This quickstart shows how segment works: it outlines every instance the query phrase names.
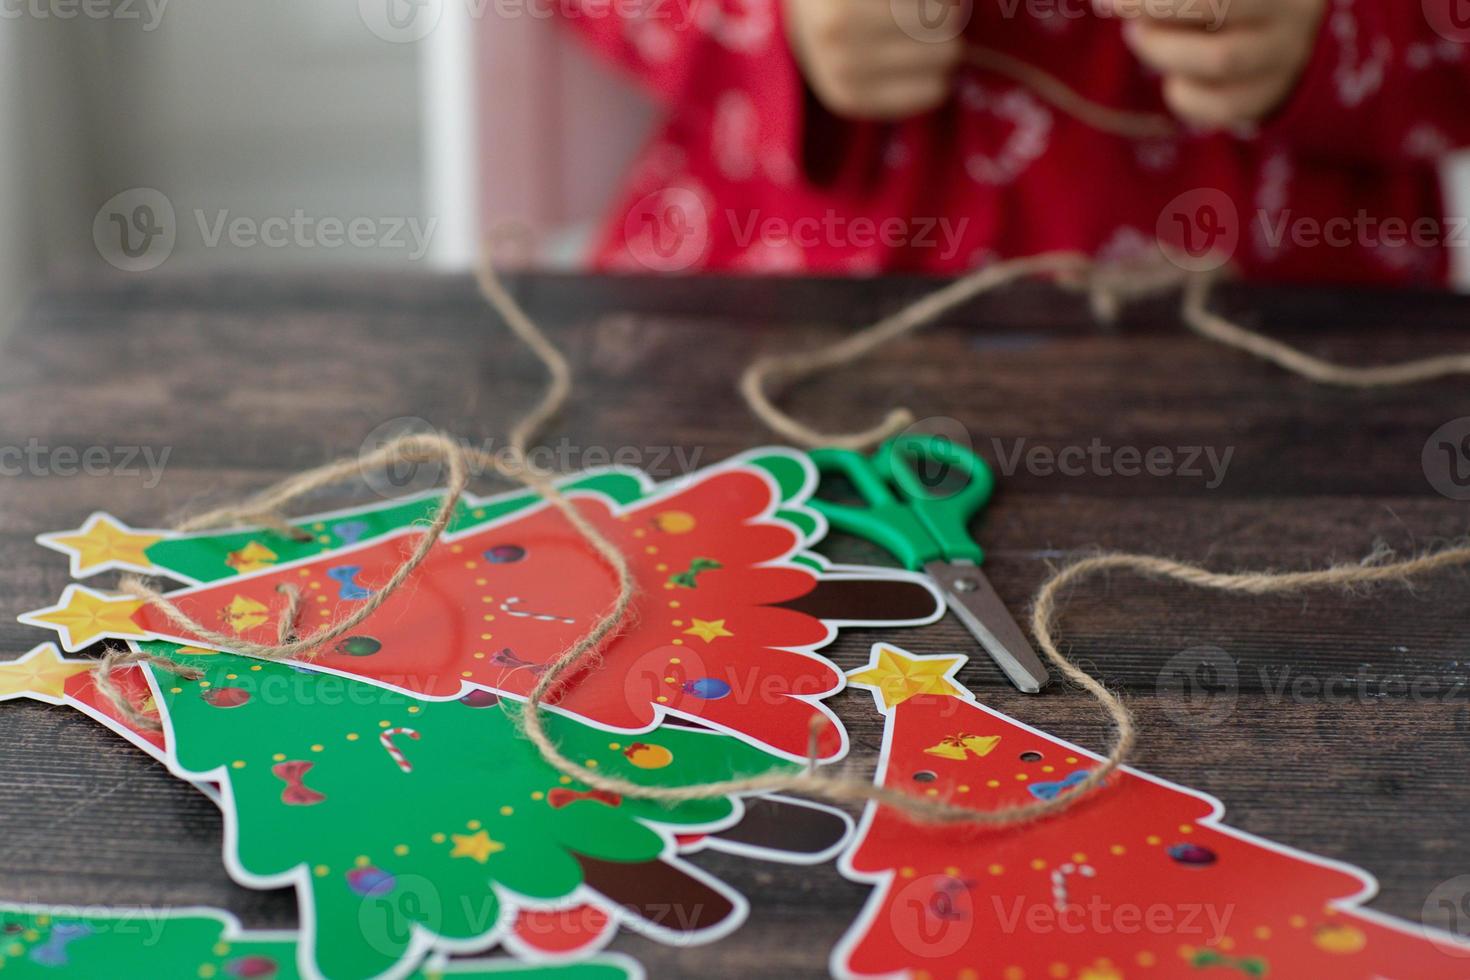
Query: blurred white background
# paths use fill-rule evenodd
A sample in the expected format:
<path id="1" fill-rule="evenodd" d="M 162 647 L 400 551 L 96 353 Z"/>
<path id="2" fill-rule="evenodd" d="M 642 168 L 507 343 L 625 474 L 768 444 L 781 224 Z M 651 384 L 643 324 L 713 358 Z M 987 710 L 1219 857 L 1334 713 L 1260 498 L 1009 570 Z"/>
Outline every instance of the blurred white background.
<path id="1" fill-rule="evenodd" d="M 103 262 L 141 270 L 161 254 L 170 268 L 291 268 L 344 264 L 450 269 L 467 266 L 482 237 L 495 239 L 500 257 L 571 263 L 652 117 L 631 89 L 585 57 L 548 22 L 536 16 L 472 16 L 494 7 L 464 0 L 0 0 L 0 330 L 36 282 Z M 1461 165 L 1451 183 L 1458 213 L 1470 213 L 1470 168 Z M 158 237 L 168 207 L 174 212 L 172 241 Z M 1470 256 L 1459 254 L 1460 282 L 1470 282 Z"/>
<path id="2" fill-rule="evenodd" d="M 135 249 L 163 219 L 155 197 L 129 192 L 156 189 L 173 209 L 175 235 L 166 259 L 169 268 L 234 267 L 298 268 L 315 264 L 460 268 L 468 264 L 483 233 L 496 235 L 510 256 L 570 262 L 652 118 L 640 99 L 540 18 L 470 17 L 476 5 L 408 0 L 2 0 L 0 21 L 0 322 L 9 322 L 30 287 L 45 276 L 101 263 L 92 225 L 103 205 L 122 216 Z M 103 222 L 115 254 L 125 228 Z M 149 224 L 136 208 L 153 207 Z"/>

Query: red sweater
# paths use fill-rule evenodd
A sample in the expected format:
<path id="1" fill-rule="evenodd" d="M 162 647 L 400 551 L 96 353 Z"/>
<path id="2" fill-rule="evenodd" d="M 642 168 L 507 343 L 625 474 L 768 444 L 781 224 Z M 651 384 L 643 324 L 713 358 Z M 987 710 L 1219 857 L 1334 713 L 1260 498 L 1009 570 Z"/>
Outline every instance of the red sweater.
<path id="1" fill-rule="evenodd" d="M 602 268 L 630 270 L 867 273 L 883 271 L 961 272 L 989 260 L 1067 248 L 1126 260 L 1158 238 L 1197 253 L 1211 249 L 1254 278 L 1403 284 L 1445 281 L 1448 247 L 1470 244 L 1464 225 L 1444 217 L 1436 159 L 1470 141 L 1470 58 L 1470 26 L 1450 19 L 1458 0 L 1330 0 L 1314 54 L 1289 102 L 1251 134 L 1191 134 L 1137 141 L 1103 133 L 1054 109 L 1026 88 L 994 74 L 966 68 L 946 105 L 926 115 L 891 124 L 843 121 L 830 115 L 810 96 L 787 44 L 778 0 L 572 0 L 565 17 L 594 48 L 634 75 L 667 110 L 666 120 L 633 168 L 596 248 Z M 1140 65 L 1121 39 L 1119 20 L 1095 18 L 1084 0 L 976 0 L 966 37 L 1050 72 L 1097 104 L 1165 114 L 1157 77 Z M 1055 10 L 1051 16 L 1005 16 L 1014 9 Z"/>

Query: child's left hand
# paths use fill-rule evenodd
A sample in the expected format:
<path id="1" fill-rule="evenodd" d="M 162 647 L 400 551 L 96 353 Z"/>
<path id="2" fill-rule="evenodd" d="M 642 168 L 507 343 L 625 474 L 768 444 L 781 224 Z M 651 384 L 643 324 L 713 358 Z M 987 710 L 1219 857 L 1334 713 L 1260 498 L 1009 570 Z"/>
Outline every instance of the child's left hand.
<path id="1" fill-rule="evenodd" d="M 1165 101 L 1185 122 L 1208 128 L 1239 126 L 1260 121 L 1287 99 L 1310 58 L 1327 0 L 1146 0 L 1096 0 L 1099 12 L 1129 19 L 1123 34 L 1130 48 L 1145 63 L 1163 74 Z"/>

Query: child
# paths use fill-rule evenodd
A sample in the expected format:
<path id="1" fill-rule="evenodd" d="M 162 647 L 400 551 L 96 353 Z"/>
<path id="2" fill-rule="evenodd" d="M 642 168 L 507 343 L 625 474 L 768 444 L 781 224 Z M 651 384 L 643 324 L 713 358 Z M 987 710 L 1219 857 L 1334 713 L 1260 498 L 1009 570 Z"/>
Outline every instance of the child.
<path id="1" fill-rule="evenodd" d="M 1208 266 L 1227 260 L 1254 278 L 1396 284 L 1444 282 L 1448 248 L 1467 241 L 1464 226 L 1445 219 L 1435 162 L 1470 139 L 1469 17 L 1455 15 L 1464 0 L 607 0 L 571 0 L 563 15 L 597 49 L 636 75 L 665 108 L 668 118 L 638 161 L 596 249 L 600 267 L 626 270 L 869 273 L 893 271 L 957 273 L 994 260 L 1068 248 L 1122 260 L 1141 257 L 1160 238 Z M 1027 70 L 1040 70 L 1091 103 L 1171 122 L 1152 135 L 1108 133 L 1056 107 L 1036 84 L 969 63 L 982 47 Z"/>

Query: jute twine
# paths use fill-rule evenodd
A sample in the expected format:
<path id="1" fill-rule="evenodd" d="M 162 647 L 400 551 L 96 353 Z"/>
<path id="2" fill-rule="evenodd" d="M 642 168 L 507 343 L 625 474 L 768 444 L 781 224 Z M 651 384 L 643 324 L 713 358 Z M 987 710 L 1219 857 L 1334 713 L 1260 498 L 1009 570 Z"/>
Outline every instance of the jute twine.
<path id="1" fill-rule="evenodd" d="M 824 719 L 815 719 L 807 767 L 800 772 L 771 774 L 672 788 L 647 787 L 591 769 L 564 754 L 545 730 L 542 707 L 570 677 L 589 670 L 582 683 L 593 683 L 602 647 L 624 620 L 634 596 L 634 583 L 625 558 L 560 492 L 548 474 L 528 464 L 527 449 L 541 427 L 563 405 L 572 388 L 566 361 L 484 265 L 478 277 L 486 299 L 546 366 L 552 381 L 539 404 L 512 430 L 509 453 L 497 456 L 461 444 L 441 433 L 402 436 L 367 455 L 344 459 L 292 477 L 238 504 L 211 511 L 179 525 L 182 530 L 199 530 L 269 519 L 286 527 L 279 510 L 304 495 L 378 467 L 400 462 L 443 462 L 447 474 L 444 497 L 409 556 L 374 594 L 347 616 L 303 637 L 294 630 L 300 595 L 286 588 L 277 618 L 277 643 L 259 643 L 215 631 L 192 619 L 167 597 L 134 576 L 123 578 L 122 590 L 157 607 L 177 626 L 216 647 L 263 660 L 314 659 L 326 645 L 364 623 L 413 574 L 447 527 L 475 466 L 521 483 L 549 502 L 593 548 L 618 580 L 616 597 L 587 633 L 552 660 L 531 692 L 521 718 L 522 729 L 549 765 L 595 789 L 671 803 L 735 794 L 784 791 L 842 803 L 877 801 L 919 822 L 1001 827 L 1034 820 L 1071 808 L 1106 781 L 1127 758 L 1138 736 L 1130 713 L 1119 697 L 1060 653 L 1054 632 L 1061 593 L 1079 580 L 1101 572 L 1128 571 L 1224 592 L 1259 595 L 1396 580 L 1470 562 L 1470 546 L 1397 562 L 1342 565 L 1311 572 L 1226 574 L 1154 556 L 1113 554 L 1084 559 L 1057 572 L 1040 589 L 1031 612 L 1031 628 L 1039 649 L 1063 676 L 1095 697 L 1111 719 L 1116 733 L 1106 756 L 1071 792 L 1050 799 L 982 811 L 817 769 L 816 740 Z M 830 349 L 763 362 L 745 376 L 745 389 L 757 414 L 788 438 L 808 444 L 866 445 L 889 434 L 894 419 L 863 434 L 820 434 L 783 415 L 763 397 L 763 379 L 773 373 L 789 380 L 818 369 L 846 364 L 884 343 L 927 324 L 966 299 L 1024 275 L 1053 273 L 1077 280 L 1095 268 L 1081 255 L 1052 255 L 1001 264 L 971 275 Z M 157 728 L 157 721 L 136 709 L 112 684 L 112 669 L 141 661 L 194 678 L 198 670 L 151 654 L 108 652 L 94 670 L 97 687 L 133 725 Z M 1289 367 L 1312 359 L 1251 333 L 1252 346 L 1234 344 Z M 1389 368 L 1395 384 L 1439 374 L 1423 364 Z M 1225 338 L 1244 329 L 1226 322 Z"/>
<path id="2" fill-rule="evenodd" d="M 1169 116 L 1111 108 L 1088 99 L 1059 79 L 1028 62 L 992 48 L 972 44 L 967 50 L 967 60 L 970 66 L 1005 76 L 1023 85 L 1057 109 L 1105 133 L 1139 140 L 1165 139 L 1178 135 L 1182 129 Z"/>
<path id="3" fill-rule="evenodd" d="M 1322 360 L 1280 341 L 1247 329 L 1210 310 L 1208 301 L 1219 271 L 1190 271 L 1188 258 L 1172 253 L 1161 243 L 1154 261 L 1122 266 L 1099 263 L 1080 252 L 1060 251 L 995 263 L 974 271 L 838 342 L 808 351 L 786 352 L 757 359 L 744 371 L 739 390 L 754 413 L 773 430 L 794 443 L 810 448 L 827 446 L 864 450 L 898 434 L 915 421 L 914 413 L 903 407 L 892 409 L 883 420 L 866 429 L 848 433 L 822 432 L 795 419 L 774 405 L 770 392 L 821 371 L 849 365 L 883 346 L 931 324 L 950 311 L 983 294 L 1021 279 L 1050 276 L 1062 287 L 1087 293 L 1096 314 L 1110 320 L 1125 301 L 1177 290 L 1181 293 L 1180 316 L 1188 328 L 1205 338 L 1252 355 L 1320 384 L 1364 388 L 1399 386 L 1470 372 L 1470 352 L 1442 355 L 1390 365 L 1350 366 Z"/>
<path id="4" fill-rule="evenodd" d="M 571 374 L 563 357 L 506 291 L 487 263 L 477 277 L 485 298 L 549 371 L 549 386 L 541 401 L 513 428 L 505 458 L 462 446 L 443 434 L 404 436 L 365 456 L 348 458 L 295 476 L 237 505 L 208 512 L 178 526 L 185 532 L 249 522 L 293 533 L 280 509 L 310 492 L 391 463 L 442 461 L 448 470 L 445 496 L 411 554 L 370 598 L 342 620 L 302 637 L 294 631 L 300 596 L 286 588 L 278 620 L 278 643 L 264 645 L 214 631 L 196 622 L 165 596 L 135 577 L 124 578 L 122 589 L 162 610 L 174 624 L 221 648 L 263 660 L 312 659 L 329 643 L 366 620 L 409 578 L 443 534 L 475 465 L 521 483 L 554 506 L 601 557 L 618 580 L 616 597 L 589 631 L 553 660 L 530 693 L 520 718 L 523 730 L 549 765 L 597 790 L 672 803 L 735 794 L 784 791 L 841 803 L 876 801 L 918 822 L 1003 827 L 1035 820 L 1072 808 L 1107 781 L 1130 754 L 1138 734 L 1130 712 L 1118 697 L 1060 653 L 1054 632 L 1059 602 L 1066 589 L 1095 574 L 1124 571 L 1228 593 L 1257 596 L 1390 582 L 1470 563 L 1470 546 L 1460 546 L 1393 563 L 1376 554 L 1365 561 L 1300 573 L 1222 573 L 1156 556 L 1115 553 L 1087 558 L 1060 569 L 1040 587 L 1031 610 L 1031 628 L 1038 647 L 1063 676 L 1095 697 L 1116 729 L 1107 754 L 1071 791 L 1048 800 L 981 811 L 817 769 L 817 741 L 824 718 L 813 719 L 808 764 L 804 770 L 671 788 L 647 787 L 588 768 L 563 754 L 545 730 L 541 706 L 572 676 L 588 670 L 587 684 L 600 666 L 599 648 L 617 631 L 633 600 L 634 583 L 624 556 L 560 493 L 548 474 L 529 465 L 526 448 L 571 393 Z M 779 410 L 767 394 L 771 385 L 788 385 L 822 370 L 844 366 L 930 323 L 981 294 L 1022 278 L 1048 275 L 1067 288 L 1087 291 L 1096 314 L 1108 319 L 1128 300 L 1179 288 L 1183 321 L 1196 333 L 1320 383 L 1359 387 L 1395 386 L 1470 372 L 1470 353 L 1445 355 L 1393 365 L 1354 367 L 1330 363 L 1238 325 L 1207 309 L 1215 272 L 1188 272 L 1189 263 L 1167 255 L 1160 246 L 1163 261 L 1124 268 L 1100 265 L 1081 253 L 1051 253 L 992 264 L 958 280 L 852 336 L 825 348 L 761 358 L 745 371 L 739 387 L 751 410 L 772 429 L 798 445 L 866 448 L 901 431 L 914 421 L 908 409 L 893 409 L 884 421 L 858 433 L 822 433 Z M 974 48 L 970 63 L 1018 80 L 1056 108 L 1100 130 L 1133 139 L 1166 138 L 1180 131 L 1167 117 L 1100 106 L 1033 66 L 991 49 Z M 138 711 L 111 682 L 112 669 L 139 661 L 197 679 L 199 670 L 161 657 L 112 650 L 93 669 L 97 688 L 135 725 L 158 728 L 156 720 Z"/>

